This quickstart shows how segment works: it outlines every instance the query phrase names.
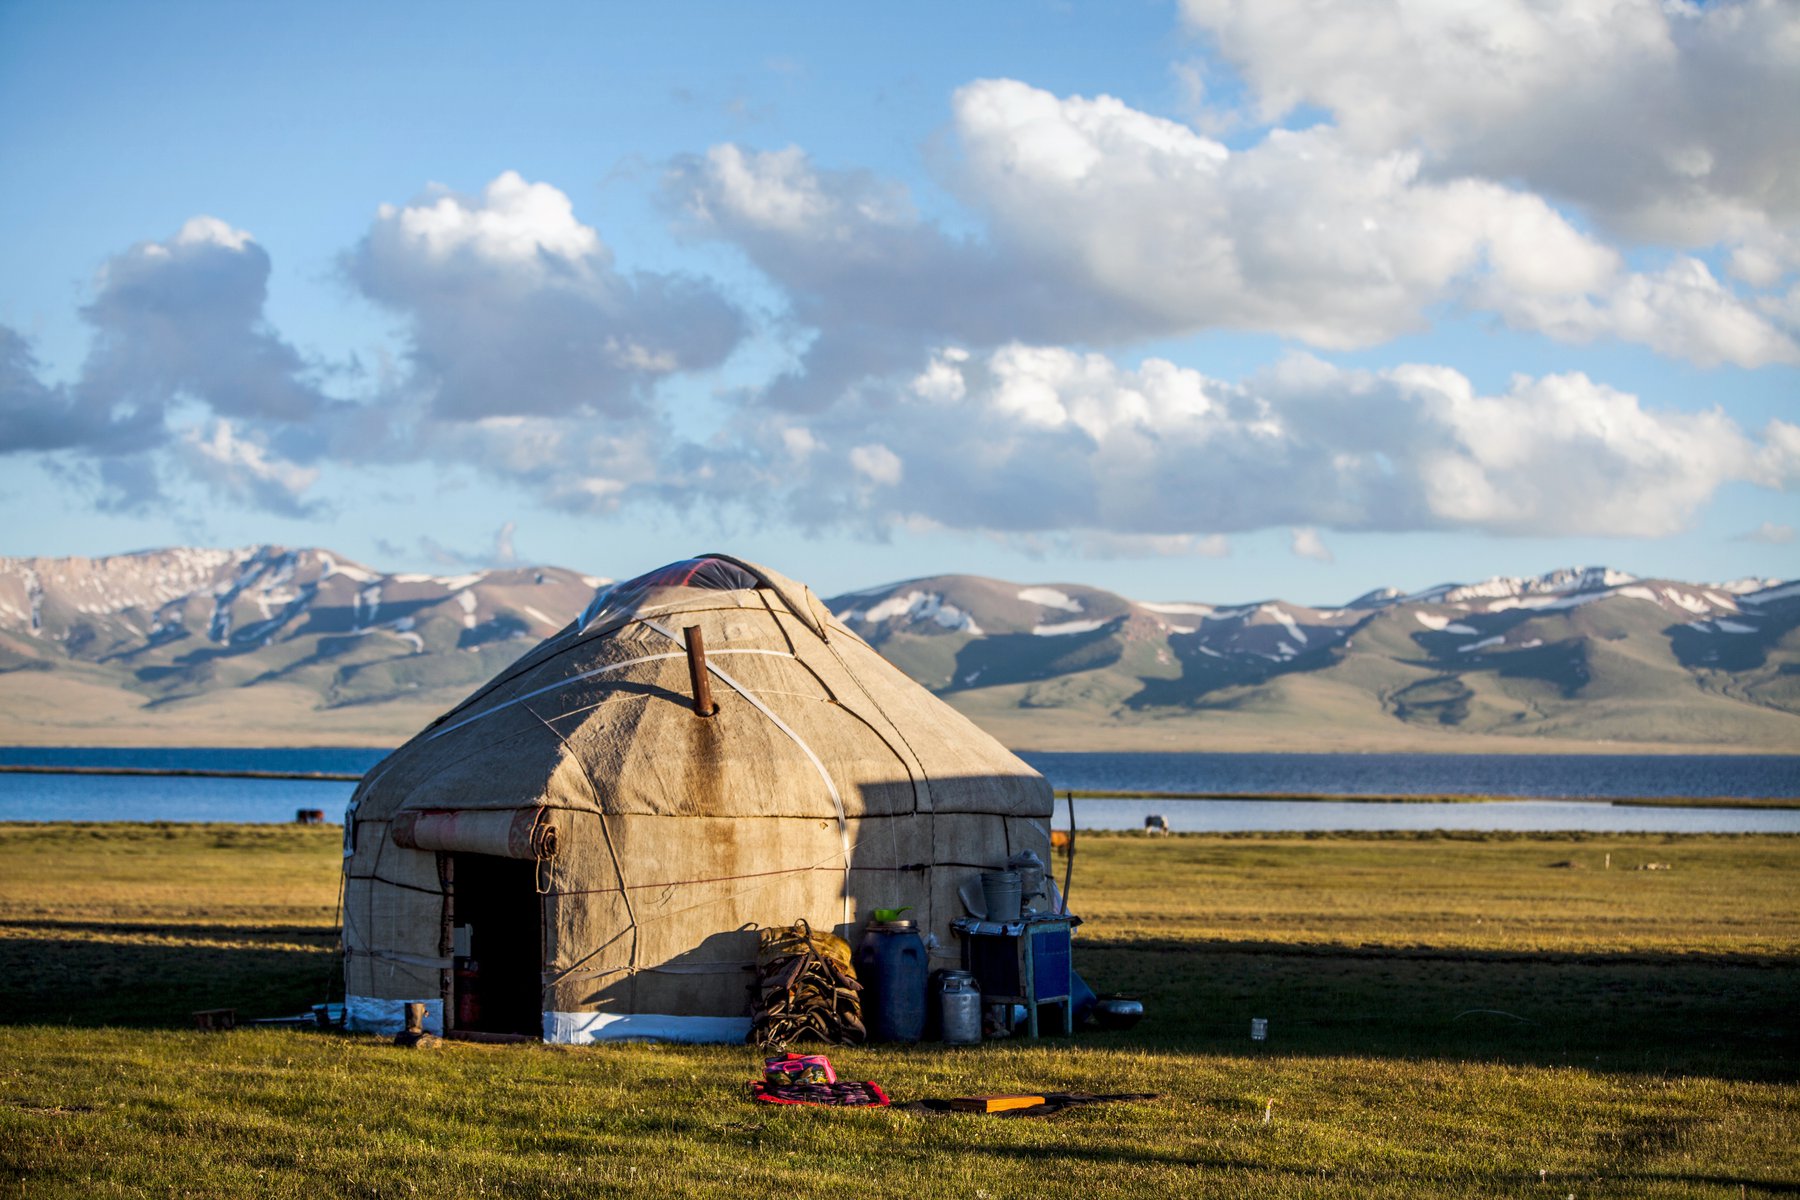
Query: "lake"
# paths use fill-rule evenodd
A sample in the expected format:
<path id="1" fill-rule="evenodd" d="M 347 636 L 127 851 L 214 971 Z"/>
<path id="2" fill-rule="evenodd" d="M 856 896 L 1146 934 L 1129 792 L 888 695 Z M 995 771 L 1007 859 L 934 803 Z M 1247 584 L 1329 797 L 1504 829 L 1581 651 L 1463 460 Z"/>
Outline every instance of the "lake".
<path id="1" fill-rule="evenodd" d="M 1800 832 L 1800 810 L 1626 807 L 1603 803 L 1608 798 L 1699 796 L 1800 798 L 1800 756 L 1355 755 L 1029 753 L 1022 755 L 1059 789 L 1166 792 L 1394 795 L 1489 794 L 1519 799 L 1481 804 L 1306 802 L 1257 800 L 1077 799 L 1077 824 L 1083 828 L 1141 828 L 1146 814 L 1161 814 L 1175 830 L 1572 830 L 1654 832 Z M 355 788 L 351 782 L 143 776 L 0 775 L 0 820 L 80 820 L 284 822 L 300 808 L 318 808 L 337 821 Z M 0 747 L 0 764 L 358 773 L 378 762 L 384 751 L 357 749 L 83 749 Z M 1059 795 L 1055 825 L 1067 827 L 1067 807 Z"/>

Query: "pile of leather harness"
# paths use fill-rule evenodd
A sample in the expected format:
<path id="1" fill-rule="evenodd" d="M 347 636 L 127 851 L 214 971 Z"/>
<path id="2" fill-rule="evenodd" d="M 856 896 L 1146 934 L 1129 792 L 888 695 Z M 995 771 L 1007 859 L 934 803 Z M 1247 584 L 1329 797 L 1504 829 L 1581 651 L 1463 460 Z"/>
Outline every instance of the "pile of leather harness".
<path id="1" fill-rule="evenodd" d="M 861 983 L 855 977 L 849 945 L 835 935 L 813 931 L 804 919 L 793 926 L 760 930 L 757 960 L 757 996 L 749 1042 L 770 1049 L 808 1041 L 837 1045 L 863 1042 L 866 1035 L 860 1012 Z"/>

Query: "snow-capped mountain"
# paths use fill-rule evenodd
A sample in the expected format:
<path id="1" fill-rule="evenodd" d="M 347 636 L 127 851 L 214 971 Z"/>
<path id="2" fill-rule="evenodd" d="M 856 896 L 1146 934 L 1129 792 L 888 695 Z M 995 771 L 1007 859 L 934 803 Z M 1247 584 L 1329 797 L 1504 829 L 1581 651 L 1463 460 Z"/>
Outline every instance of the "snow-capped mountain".
<path id="1" fill-rule="evenodd" d="M 195 637 L 223 648 L 265 644 L 297 632 L 394 635 L 418 652 L 424 647 L 416 628 L 439 605 L 450 605 L 461 646 L 498 638 L 546 636 L 568 622 L 603 581 L 556 568 L 497 569 L 452 576 L 380 573 L 322 550 L 263 546 L 231 550 L 178 548 L 98 558 L 0 558 L 0 629 L 74 644 L 72 653 L 102 646 L 102 652 Z"/>
<path id="2" fill-rule="evenodd" d="M 262 546 L 231 550 L 177 548 L 98 558 L 0 558 L 0 668 L 47 668 L 64 661 L 104 666 L 155 702 L 231 687 L 284 681 L 321 691 L 329 703 L 367 703 L 409 691 L 474 682 L 569 622 L 604 581 L 557 568 L 509 568 L 449 576 L 381 573 L 324 550 Z"/>
<path id="3" fill-rule="evenodd" d="M 910 675 L 1015 744 L 1043 747 L 1142 744 L 1175 748 L 1249 744 L 1420 745 L 1465 735 L 1800 749 L 1800 583 L 1753 578 L 1714 584 L 1640 578 L 1597 566 L 1411 590 L 1383 588 L 1337 605 L 1130 598 L 1093 586 L 940 575 L 844 594 L 827 601 L 838 618 Z M 280 743 L 309 721 L 334 731 L 317 737 L 392 742 L 409 734 L 578 614 L 605 580 L 555 567 L 513 567 L 448 576 L 382 573 L 324 550 L 265 546 L 233 550 L 174 549 L 93 559 L 0 559 L 0 740 L 56 740 L 83 713 L 82 740 L 102 740 L 127 723 L 156 738 L 239 737 Z"/>
<path id="4" fill-rule="evenodd" d="M 1251 709 L 1301 722 L 1342 720 L 1347 714 L 1434 729 L 1633 740 L 1799 745 L 1800 584 L 1757 579 L 1718 584 L 1645 579 L 1607 568 L 1575 568 L 1535 576 L 1443 584 L 1414 593 L 1386 587 L 1333 607 L 1274 600 L 1239 605 L 1197 600 L 1137 601 L 1087 586 L 1015 584 L 967 576 L 928 577 L 830 600 L 839 618 L 908 672 L 966 709 L 1025 708 L 1038 720 L 1059 709 L 1124 720 L 1188 713 L 1235 721 Z"/>
<path id="5" fill-rule="evenodd" d="M 1423 631 L 1460 637 L 1488 635 L 1515 620 L 1488 620 L 1498 614 L 1564 611 L 1607 600 L 1630 599 L 1654 605 L 1691 631 L 1736 632 L 1762 621 L 1761 609 L 1786 597 L 1777 581 L 1739 581 L 1730 585 L 1648 580 L 1606 568 L 1568 568 L 1529 578 L 1497 577 L 1471 584 L 1448 583 L 1410 594 L 1391 588 L 1371 592 L 1337 607 L 1311 607 L 1278 600 L 1230 606 L 1194 601 L 1135 601 L 1087 586 L 1023 586 L 969 576 L 931 577 L 842 596 L 830 601 L 839 618 L 874 644 L 886 644 L 899 635 L 965 634 L 970 640 L 1018 633 L 1047 638 L 1097 634 L 1176 639 L 1184 651 L 1217 658 L 1246 657 L 1284 663 L 1346 640 L 1375 613 L 1405 608 Z M 1489 647 L 1506 644 L 1500 635 Z"/>

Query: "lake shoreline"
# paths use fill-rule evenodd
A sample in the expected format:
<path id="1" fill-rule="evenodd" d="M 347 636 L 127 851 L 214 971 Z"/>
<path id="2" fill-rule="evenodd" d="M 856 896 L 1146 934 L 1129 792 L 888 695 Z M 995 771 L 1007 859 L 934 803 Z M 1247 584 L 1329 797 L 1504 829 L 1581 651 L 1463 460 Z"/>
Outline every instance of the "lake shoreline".
<path id="1" fill-rule="evenodd" d="M 1705 808 L 1800 809 L 1800 798 L 1706 796 L 1604 797 L 1507 794 L 1423 793 L 1172 792 L 1137 789 L 1062 789 L 1055 794 L 1082 800 L 1143 800 L 1237 802 L 1404 804 L 1463 804 L 1512 803 L 1527 800 L 1546 802 L 1601 803 L 1619 806 Z M 0 774 L 307 781 L 360 783 L 363 774 L 339 772 L 109 766 L 0 764 Z"/>
<path id="2" fill-rule="evenodd" d="M 1359 829 L 1438 828 L 1773 831 L 1800 830 L 1800 760 L 1783 756 L 1604 756 L 1108 754 L 1074 753 L 1024 754 L 1057 795 L 1053 825 L 1065 826 L 1067 796 L 1074 795 L 1080 827 L 1141 828 L 1147 817 L 1160 816 L 1174 829 Z M 361 780 L 384 756 L 378 749 L 0 747 L 0 820 L 247 821 L 276 824 L 292 821 L 299 810 L 340 814 Z"/>
<path id="3" fill-rule="evenodd" d="M 1496 804 L 1524 802 L 1602 804 L 1622 806 L 1702 808 L 1800 809 L 1800 798 L 1776 797 L 1682 796 L 1606 797 L 1521 794 L 1457 794 L 1213 792 L 1203 793 L 1164 792 L 1141 790 L 1104 790 L 1058 789 L 1055 794 L 1060 797 L 1071 795 L 1078 800 L 1155 800 L 1209 802 L 1340 803 L 1373 804 Z"/>

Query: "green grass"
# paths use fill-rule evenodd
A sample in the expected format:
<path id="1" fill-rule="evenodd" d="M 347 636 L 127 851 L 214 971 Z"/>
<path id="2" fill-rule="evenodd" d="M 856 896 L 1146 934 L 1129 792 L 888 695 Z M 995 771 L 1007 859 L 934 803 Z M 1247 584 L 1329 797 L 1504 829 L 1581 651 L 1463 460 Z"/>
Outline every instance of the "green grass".
<path id="1" fill-rule="evenodd" d="M 1800 1192 L 1800 1070 L 1793 999 L 1800 991 L 1799 838 L 1414 835 L 1082 836 L 1076 861 L 1079 966 L 1096 988 L 1139 991 L 1151 1015 L 1136 1031 L 954 1051 L 931 1047 L 834 1050 L 840 1072 L 878 1080 L 898 1099 L 1037 1088 L 1159 1092 L 1158 1101 L 1081 1109 L 1050 1120 L 772 1109 L 741 1098 L 759 1059 L 744 1047 L 445 1047 L 409 1053 L 372 1039 L 266 1029 L 207 1036 L 180 1029 L 191 1009 L 233 1004 L 245 1015 L 298 1011 L 321 997 L 331 975 L 338 832 L 290 827 L 0 826 L 0 1194 L 102 1195 L 856 1195 L 1733 1196 Z M 1259 1050 L 1247 1039 L 1249 1017 L 1269 1019 L 1271 1040 Z"/>

